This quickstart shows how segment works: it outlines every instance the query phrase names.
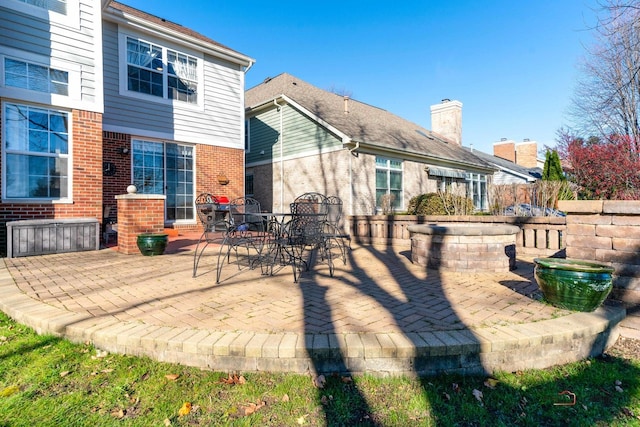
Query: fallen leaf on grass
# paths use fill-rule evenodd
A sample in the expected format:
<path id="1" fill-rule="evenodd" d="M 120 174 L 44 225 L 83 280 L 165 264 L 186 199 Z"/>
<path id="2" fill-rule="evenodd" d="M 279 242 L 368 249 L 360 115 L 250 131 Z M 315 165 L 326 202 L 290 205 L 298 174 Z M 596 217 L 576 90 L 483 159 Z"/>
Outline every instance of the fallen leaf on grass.
<path id="1" fill-rule="evenodd" d="M 452 383 L 452 387 L 453 391 L 458 392 L 462 391 L 461 390 L 458 384 L 456 383 Z"/>
<path id="2" fill-rule="evenodd" d="M 10 396 L 19 392 L 20 390 L 18 386 L 13 385 L 5 388 L 0 391 L 0 397 L 6 397 Z"/>
<path id="3" fill-rule="evenodd" d="M 488 378 L 484 381 L 484 385 L 489 388 L 491 389 L 495 389 L 495 388 L 499 382 L 497 379 L 492 378 Z"/>
<path id="4" fill-rule="evenodd" d="M 187 415 L 191 412 L 192 408 L 192 404 L 189 402 L 185 402 L 179 410 L 178 413 L 179 416 L 183 416 Z"/>
<path id="5" fill-rule="evenodd" d="M 281 402 L 289 402 L 290 400 L 289 396 L 287 395 L 289 394 L 284 394 L 281 400 L 283 401 Z"/>
<path id="6" fill-rule="evenodd" d="M 167 427 L 171 426 L 171 422 L 167 417 L 164 421 L 164 426 Z"/>
<path id="7" fill-rule="evenodd" d="M 342 376 L 342 382 L 345 384 L 351 384 L 353 381 L 352 377 L 346 376 Z"/>
<path id="8" fill-rule="evenodd" d="M 307 417 L 310 415 L 308 414 L 307 414 L 300 417 L 296 420 L 298 425 L 304 425 L 305 422 Z"/>
<path id="9" fill-rule="evenodd" d="M 64 377 L 70 374 L 70 371 L 63 371 L 59 373 L 60 378 L 61 377 Z"/>
<path id="10" fill-rule="evenodd" d="M 475 388 L 472 392 L 473 396 L 480 402 L 484 401 L 483 400 L 483 393 L 480 391 L 476 389 Z"/>
<path id="11" fill-rule="evenodd" d="M 630 408 L 624 407 L 622 408 L 622 412 L 625 416 L 630 417 L 635 417 L 635 415 L 633 411 Z"/>
<path id="12" fill-rule="evenodd" d="M 221 377 L 220 382 L 231 385 L 241 384 L 245 384 L 246 380 L 242 375 L 238 376 L 237 374 L 231 375 L 233 374 L 229 374 L 227 378 L 222 378 Z"/>
<path id="13" fill-rule="evenodd" d="M 323 389 L 325 385 L 326 381 L 326 379 L 324 375 L 320 375 L 312 378 L 312 382 L 315 387 L 319 389 Z"/>
<path id="14" fill-rule="evenodd" d="M 262 401 L 258 403 L 250 403 L 246 406 L 241 406 L 239 409 L 239 415 L 242 416 L 248 416 L 253 414 L 267 404 L 263 401 Z"/>
<path id="15" fill-rule="evenodd" d="M 576 403 L 577 399 L 575 394 L 568 390 L 564 390 L 564 391 L 557 393 L 560 395 L 566 395 L 572 401 L 568 402 L 554 403 L 554 406 L 574 406 Z"/>
<path id="16" fill-rule="evenodd" d="M 180 376 L 179 374 L 169 374 L 165 375 L 165 378 L 171 381 L 173 381 L 177 380 Z"/>
<path id="17" fill-rule="evenodd" d="M 115 418 L 120 419 L 124 418 L 125 414 L 124 410 L 120 409 L 116 409 L 111 412 L 111 416 Z"/>

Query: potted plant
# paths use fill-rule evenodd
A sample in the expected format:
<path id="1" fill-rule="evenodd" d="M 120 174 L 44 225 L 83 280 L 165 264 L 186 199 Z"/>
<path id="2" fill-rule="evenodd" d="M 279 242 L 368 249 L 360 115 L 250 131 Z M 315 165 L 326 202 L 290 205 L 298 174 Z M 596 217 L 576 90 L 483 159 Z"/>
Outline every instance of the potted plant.
<path id="1" fill-rule="evenodd" d="M 602 304 L 612 289 L 612 275 L 614 268 L 606 264 L 593 261 L 561 258 L 535 258 L 534 276 L 539 288 L 542 292 L 546 301 L 557 307 L 579 311 L 592 311 Z"/>
<path id="2" fill-rule="evenodd" d="M 146 256 L 162 255 L 164 252 L 168 242 L 168 233 L 143 233 L 137 236 L 137 245 L 141 253 Z"/>

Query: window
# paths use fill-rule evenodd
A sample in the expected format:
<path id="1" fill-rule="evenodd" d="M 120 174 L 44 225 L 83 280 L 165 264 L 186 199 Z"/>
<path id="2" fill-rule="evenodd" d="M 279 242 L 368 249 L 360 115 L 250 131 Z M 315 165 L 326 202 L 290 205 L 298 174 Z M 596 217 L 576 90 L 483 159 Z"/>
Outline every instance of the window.
<path id="1" fill-rule="evenodd" d="M 169 90 L 168 95 L 170 99 L 175 99 L 193 104 L 197 104 L 197 59 L 193 57 L 173 51 L 167 49 L 168 75 L 168 86 Z"/>
<path id="2" fill-rule="evenodd" d="M 451 193 L 453 188 L 454 181 L 453 177 L 440 176 L 437 180 L 438 191 L 442 193 Z"/>
<path id="3" fill-rule="evenodd" d="M 466 174 L 467 186 L 467 197 L 473 200 L 474 208 L 479 211 L 488 211 L 487 180 L 486 175 L 470 173 Z"/>
<path id="4" fill-rule="evenodd" d="M 162 48 L 152 44 L 128 38 L 127 39 L 127 62 L 128 90 L 152 95 L 156 96 L 163 97 L 163 73 L 164 67 L 162 61 Z"/>
<path id="5" fill-rule="evenodd" d="M 249 197 L 253 197 L 254 193 L 254 176 L 253 172 L 247 172 L 245 176 L 245 196 Z"/>
<path id="6" fill-rule="evenodd" d="M 246 153 L 250 153 L 250 120 L 245 120 L 245 135 L 244 145 L 245 151 Z"/>
<path id="7" fill-rule="evenodd" d="M 70 195 L 70 182 L 69 176 L 70 168 L 69 144 L 70 114 L 66 112 L 16 104 L 6 103 L 3 110 L 4 149 L 3 176 L 4 189 L 3 194 L 5 199 L 32 199 L 55 200 L 68 199 Z"/>
<path id="8" fill-rule="evenodd" d="M 384 209 L 386 204 L 395 209 L 400 209 L 403 205 L 402 174 L 402 161 L 380 157 L 376 157 L 376 207 L 379 209 Z"/>
<path id="9" fill-rule="evenodd" d="M 45 9 L 50 11 L 59 13 L 65 15 L 67 14 L 67 0 L 17 0 L 23 3 L 31 5 Z"/>
<path id="10" fill-rule="evenodd" d="M 8 58 L 5 58 L 4 62 L 5 80 L 5 84 L 9 86 L 41 92 L 69 96 L 69 72 L 58 70 L 44 66 Z"/>
<path id="11" fill-rule="evenodd" d="M 149 42 L 126 36 L 126 87 L 127 91 L 150 95 L 163 99 L 180 101 L 191 104 L 198 104 L 199 69 L 200 61 L 194 56 L 189 55 Z"/>

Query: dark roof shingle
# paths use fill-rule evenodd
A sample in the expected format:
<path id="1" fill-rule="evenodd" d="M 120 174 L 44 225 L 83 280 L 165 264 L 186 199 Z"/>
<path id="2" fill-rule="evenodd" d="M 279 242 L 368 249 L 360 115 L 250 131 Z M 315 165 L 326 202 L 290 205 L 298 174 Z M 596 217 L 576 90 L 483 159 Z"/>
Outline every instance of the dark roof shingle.
<path id="1" fill-rule="evenodd" d="M 316 116 L 350 137 L 354 141 L 425 156 L 490 169 L 491 167 L 468 151 L 442 136 L 380 108 L 349 98 L 347 100 L 345 113 L 345 97 L 316 87 L 287 73 L 283 73 L 273 78 L 267 79 L 262 83 L 246 91 L 245 104 L 249 110 L 284 95 L 291 99 Z"/>

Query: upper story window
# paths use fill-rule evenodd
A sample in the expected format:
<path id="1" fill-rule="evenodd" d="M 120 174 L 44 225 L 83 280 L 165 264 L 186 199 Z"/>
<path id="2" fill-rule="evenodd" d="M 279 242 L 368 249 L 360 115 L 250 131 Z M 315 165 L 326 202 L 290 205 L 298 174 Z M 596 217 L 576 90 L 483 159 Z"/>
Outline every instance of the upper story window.
<path id="1" fill-rule="evenodd" d="M 70 116 L 68 112 L 37 107 L 29 105 L 6 103 L 3 106 L 3 161 L 2 165 L 3 199 L 8 200 L 24 199 L 29 201 L 38 200 L 64 200 L 70 198 L 71 191 L 69 143 L 70 131 Z"/>
<path id="2" fill-rule="evenodd" d="M 4 59 L 5 84 L 9 86 L 46 93 L 69 96 L 69 74 L 68 72 L 44 66 L 8 58 Z"/>
<path id="3" fill-rule="evenodd" d="M 53 24 L 58 24 L 69 28 L 80 29 L 80 24 L 79 11 L 81 2 L 77 1 L 61 0 L 1 0 L 2 6 L 9 8 Z M 99 11 L 99 4 L 96 9 Z M 86 9 L 88 14 L 90 9 Z"/>
<path id="4" fill-rule="evenodd" d="M 65 15 L 67 14 L 67 0 L 18 0 L 18 1 L 38 7 Z"/>
<path id="5" fill-rule="evenodd" d="M 191 104 L 198 104 L 198 92 L 200 69 L 200 62 L 197 57 L 164 47 L 154 43 L 127 36 L 126 41 L 127 90 L 168 100 L 176 100 Z"/>

